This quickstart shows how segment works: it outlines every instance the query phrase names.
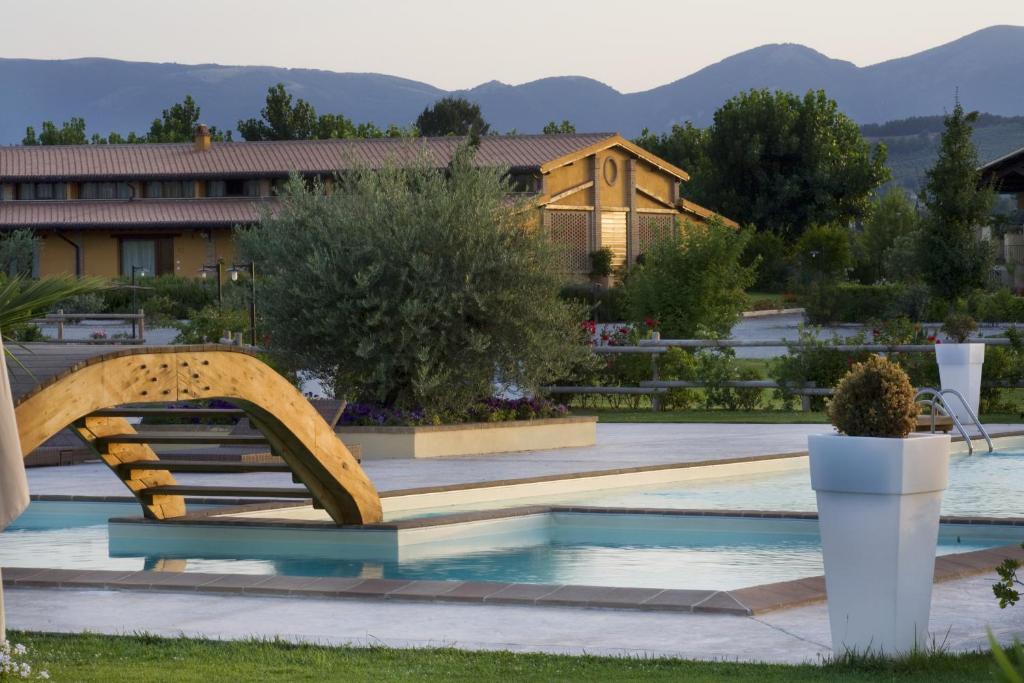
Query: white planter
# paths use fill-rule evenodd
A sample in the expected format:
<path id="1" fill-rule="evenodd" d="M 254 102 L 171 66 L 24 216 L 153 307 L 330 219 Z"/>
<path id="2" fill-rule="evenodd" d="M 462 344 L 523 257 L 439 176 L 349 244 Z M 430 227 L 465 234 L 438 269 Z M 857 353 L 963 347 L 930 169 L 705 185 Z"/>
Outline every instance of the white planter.
<path id="1" fill-rule="evenodd" d="M 951 389 L 959 391 L 977 416 L 979 408 L 981 382 L 985 351 L 985 345 L 981 343 L 940 343 L 935 346 L 942 390 Z M 948 404 L 954 414 L 965 424 L 971 419 L 957 399 L 950 397 Z"/>
<path id="2" fill-rule="evenodd" d="M 926 645 L 942 491 L 947 487 L 950 440 L 948 435 L 913 435 L 903 439 L 854 437 L 831 434 L 809 436 L 811 484 L 816 493 L 822 542 L 833 652 L 841 654 L 845 652 L 901 654 Z"/>

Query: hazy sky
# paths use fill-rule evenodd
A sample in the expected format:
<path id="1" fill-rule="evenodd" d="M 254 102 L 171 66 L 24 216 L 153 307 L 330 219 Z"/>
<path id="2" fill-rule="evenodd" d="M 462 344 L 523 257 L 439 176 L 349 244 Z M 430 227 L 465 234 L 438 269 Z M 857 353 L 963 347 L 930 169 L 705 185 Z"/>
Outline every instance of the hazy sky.
<path id="1" fill-rule="evenodd" d="M 859 0 L 840 2 L 833 0 L 516 0 L 494 3 L 481 0 L 418 1 L 284 0 L 175 0 L 171 3 L 147 0 L 0 0 L 0 57 L 67 58 L 90 56 L 186 63 L 253 64 L 392 74 L 422 81 L 447 89 L 470 87 L 492 79 L 515 84 L 555 75 L 581 75 L 595 78 L 625 92 L 647 89 L 679 78 L 731 54 L 766 43 L 797 42 L 862 66 L 920 51 L 994 24 L 1024 25 L 1024 0 Z"/>

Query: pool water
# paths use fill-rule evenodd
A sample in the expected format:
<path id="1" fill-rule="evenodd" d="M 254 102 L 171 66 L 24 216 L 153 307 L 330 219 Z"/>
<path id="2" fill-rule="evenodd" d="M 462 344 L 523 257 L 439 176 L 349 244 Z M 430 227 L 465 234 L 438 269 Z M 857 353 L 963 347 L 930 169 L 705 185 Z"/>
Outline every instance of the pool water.
<path id="1" fill-rule="evenodd" d="M 661 588 L 730 589 L 820 575 L 823 571 L 817 524 L 812 520 L 776 520 L 668 515 L 556 513 L 544 515 L 510 518 L 506 532 L 496 526 L 466 543 L 443 533 L 436 541 L 420 542 L 398 556 L 356 559 L 339 558 L 339 544 L 328 544 L 330 557 L 301 556 L 293 547 L 273 540 L 220 545 L 198 541 L 191 548 L 174 547 L 170 552 L 111 553 L 106 519 L 138 512 L 132 504 L 43 502 L 33 502 L 19 521 L 0 537 L 0 566 L 173 571 L 440 580 L 462 580 Z M 945 526 L 940 534 L 940 555 L 1011 544 L 1019 529 Z"/>

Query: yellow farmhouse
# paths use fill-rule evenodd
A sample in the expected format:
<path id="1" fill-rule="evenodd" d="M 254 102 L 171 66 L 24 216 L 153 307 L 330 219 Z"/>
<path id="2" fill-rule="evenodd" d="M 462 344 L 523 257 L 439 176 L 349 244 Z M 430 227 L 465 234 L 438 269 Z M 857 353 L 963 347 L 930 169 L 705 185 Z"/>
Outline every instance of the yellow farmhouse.
<path id="1" fill-rule="evenodd" d="M 372 139 L 213 143 L 205 126 L 198 126 L 193 143 L 171 144 L 0 147 L 0 231 L 30 228 L 42 238 L 36 270 L 39 275 L 70 274 L 112 277 L 129 274 L 134 265 L 156 275 L 195 276 L 204 265 L 233 258 L 232 229 L 257 222 L 262 212 L 276 209 L 275 192 L 291 173 L 326 178 L 352 167 L 378 167 L 422 155 L 440 168 L 446 166 L 462 138 Z M 702 222 L 712 213 L 679 197 L 679 184 L 689 178 L 685 172 L 614 134 L 484 136 L 475 159 L 482 165 L 508 168 L 514 189 L 535 204 L 539 221 L 555 241 L 565 245 L 567 275 L 580 276 L 590 271 L 589 253 L 606 246 L 614 252 L 614 264 L 633 263 L 652 241 L 689 221 Z"/>

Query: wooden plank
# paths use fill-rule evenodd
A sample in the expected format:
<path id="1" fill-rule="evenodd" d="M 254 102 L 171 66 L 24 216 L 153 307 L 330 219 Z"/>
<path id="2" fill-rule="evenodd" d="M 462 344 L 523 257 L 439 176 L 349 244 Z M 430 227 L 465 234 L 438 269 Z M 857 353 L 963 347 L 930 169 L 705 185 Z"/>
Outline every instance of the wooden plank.
<path id="1" fill-rule="evenodd" d="M 304 488 L 291 487 L 285 488 L 260 487 L 203 486 L 195 485 L 167 485 L 148 488 L 140 491 L 140 495 L 157 497 L 162 496 L 230 497 L 245 497 L 307 499 L 311 498 L 309 491 Z"/>
<path id="2" fill-rule="evenodd" d="M 186 417 L 244 417 L 245 412 L 239 409 L 183 408 L 115 408 L 111 409 L 104 409 L 96 411 L 91 415 L 99 417 Z"/>
<path id="3" fill-rule="evenodd" d="M 151 461 L 138 461 L 116 465 L 116 469 L 121 473 L 125 473 L 135 470 L 157 470 L 162 469 L 172 472 L 195 473 L 220 473 L 291 472 L 291 468 L 286 463 L 229 461 L 207 461 L 162 459 Z"/>
<path id="4" fill-rule="evenodd" d="M 220 432 L 172 432 L 160 433 L 147 431 L 142 433 L 111 434 L 97 439 L 97 447 L 101 447 L 111 444 L 172 444 L 195 445 L 202 444 L 244 446 L 268 446 L 267 438 L 259 434 L 227 434 Z"/>

